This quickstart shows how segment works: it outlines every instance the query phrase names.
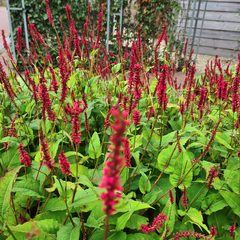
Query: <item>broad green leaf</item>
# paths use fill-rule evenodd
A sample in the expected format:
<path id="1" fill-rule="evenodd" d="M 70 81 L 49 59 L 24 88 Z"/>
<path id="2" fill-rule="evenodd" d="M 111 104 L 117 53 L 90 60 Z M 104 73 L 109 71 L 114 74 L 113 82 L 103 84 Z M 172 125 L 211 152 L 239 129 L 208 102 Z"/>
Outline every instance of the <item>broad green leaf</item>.
<path id="1" fill-rule="evenodd" d="M 134 234 L 129 234 L 128 233 L 127 238 L 126 240 L 154 240 L 156 239 L 151 236 L 143 233 L 136 233 Z"/>
<path id="2" fill-rule="evenodd" d="M 219 193 L 215 194 L 212 194 L 204 198 L 203 203 L 202 201 L 201 208 L 203 209 L 205 214 L 209 215 L 222 209 L 227 206 L 228 206 L 226 202 Z"/>
<path id="3" fill-rule="evenodd" d="M 34 221 L 42 220 L 53 219 L 57 221 L 58 221 L 58 223 L 62 224 L 66 215 L 66 212 L 64 211 L 58 211 L 54 212 L 46 212 L 38 214 L 34 219 Z"/>
<path id="4" fill-rule="evenodd" d="M 127 221 L 130 219 L 131 213 L 128 212 L 122 215 L 122 216 L 117 219 L 116 227 L 116 231 L 119 231 L 125 228 Z"/>
<path id="5" fill-rule="evenodd" d="M 122 231 L 120 232 L 115 232 L 110 236 L 106 239 L 108 240 L 126 240 L 127 236 L 128 235 L 124 232 Z"/>
<path id="6" fill-rule="evenodd" d="M 119 64 L 114 65 L 111 70 L 113 72 L 111 73 L 115 73 L 119 72 L 119 71 L 121 67 L 121 63 L 117 63 Z"/>
<path id="7" fill-rule="evenodd" d="M 154 77 L 152 80 L 152 82 L 150 86 L 150 91 L 153 93 L 157 85 L 158 80 L 156 80 L 158 79 Z"/>
<path id="8" fill-rule="evenodd" d="M 203 217 L 201 212 L 196 209 L 191 207 L 188 212 L 183 212 L 182 210 L 178 210 L 179 215 L 183 216 L 187 216 L 192 222 L 198 226 L 203 228 L 209 233 L 208 227 L 204 224 L 203 223 Z"/>
<path id="9" fill-rule="evenodd" d="M 88 168 L 82 165 L 79 165 L 78 163 L 78 176 L 76 176 L 76 164 L 70 164 L 70 171 L 73 173 L 69 174 L 76 178 L 77 177 L 81 177 L 79 176 L 83 175 L 87 176 L 88 174 Z"/>
<path id="10" fill-rule="evenodd" d="M 88 227 L 96 228 L 100 228 L 100 226 L 98 224 L 97 220 L 91 216 L 89 216 L 86 223 L 84 225 Z"/>
<path id="11" fill-rule="evenodd" d="M 227 231 L 224 230 L 224 227 L 227 223 L 229 227 L 230 223 L 231 224 L 226 217 L 226 210 L 224 208 L 223 210 L 215 212 L 214 212 L 208 216 L 207 221 L 209 226 L 216 226 L 217 236 L 225 237 L 223 239 L 225 240 L 226 235 Z"/>
<path id="12" fill-rule="evenodd" d="M 171 126 L 174 131 L 179 130 L 181 130 L 181 127 L 179 123 L 175 121 L 171 120 L 168 121 L 168 122 Z"/>
<path id="13" fill-rule="evenodd" d="M 9 170 L 21 165 L 18 149 L 17 150 L 18 145 L 13 147 L 8 150 L 8 153 L 6 152 L 3 153 L 1 157 L 3 161 L 4 165 L 5 168 Z"/>
<path id="14" fill-rule="evenodd" d="M 5 142 L 9 143 L 8 142 L 18 145 L 20 144 L 20 142 L 18 138 L 12 137 L 7 136 L 7 137 L 2 138 L 0 141 L 0 143 L 7 143 Z"/>
<path id="15" fill-rule="evenodd" d="M 240 217 L 240 199 L 239 194 L 237 194 L 235 193 L 222 190 L 221 189 L 220 193 L 227 203 L 232 209 L 234 213 Z"/>
<path id="16" fill-rule="evenodd" d="M 61 227 L 57 233 L 57 240 L 67 240 L 65 239 L 72 240 L 76 240 L 80 238 L 80 231 L 81 227 L 79 221 L 78 221 L 76 225 L 76 220 L 74 219 L 75 220 L 74 222 L 76 226 L 77 227 L 73 227 L 72 223 L 68 223 L 67 225 L 61 226 Z"/>
<path id="17" fill-rule="evenodd" d="M 139 190 L 140 190 L 142 194 L 146 194 L 145 193 L 150 191 L 151 187 L 150 181 L 146 174 L 142 172 L 141 173 L 142 176 L 140 177 L 139 186 Z"/>
<path id="18" fill-rule="evenodd" d="M 151 129 L 150 129 L 145 126 L 143 126 L 143 138 L 148 141 L 149 139 L 150 141 L 149 137 L 150 138 Z"/>
<path id="19" fill-rule="evenodd" d="M 137 166 L 138 172 L 139 174 L 139 166 L 140 168 L 139 164 L 140 166 L 139 159 L 139 151 L 135 152 L 131 152 L 132 157 L 133 156 Z"/>
<path id="20" fill-rule="evenodd" d="M 143 224 L 148 224 L 148 218 L 146 218 L 146 217 L 134 214 L 132 215 L 131 215 L 130 219 L 127 221 L 126 226 L 127 227 L 131 229 L 134 229 L 139 230 L 139 227 Z"/>
<path id="21" fill-rule="evenodd" d="M 167 103 L 167 108 L 180 108 L 180 106 L 176 104 L 171 103 Z"/>
<path id="22" fill-rule="evenodd" d="M 42 231 L 48 234 L 56 234 L 59 229 L 61 226 L 61 225 L 57 220 L 53 219 L 47 219 L 43 220 L 37 221 L 38 226 L 40 227 Z"/>
<path id="23" fill-rule="evenodd" d="M 38 198 L 43 198 L 45 197 L 41 195 L 39 191 L 40 187 L 40 181 L 33 181 L 29 179 L 23 179 L 25 180 L 17 181 L 14 185 L 12 192 L 21 192 L 21 194 L 29 196 L 36 196 Z"/>
<path id="24" fill-rule="evenodd" d="M 163 229 L 169 229 L 169 231 L 168 235 L 171 234 L 174 228 L 175 223 L 176 209 L 176 204 L 173 204 L 169 201 L 171 200 L 168 200 L 163 210 L 162 209 L 162 214 L 166 214 L 167 218 L 166 222 L 165 220 L 164 222 Z"/>
<path id="25" fill-rule="evenodd" d="M 174 170 L 174 166 L 176 163 L 177 157 L 179 154 L 179 153 L 176 147 L 176 143 L 173 144 L 169 146 L 165 149 L 162 150 L 158 156 L 158 164 L 160 171 L 163 171 L 165 168 L 165 173 L 172 173 Z"/>
<path id="26" fill-rule="evenodd" d="M 89 156 L 93 159 L 99 158 L 97 157 L 101 154 L 100 151 L 101 145 L 99 137 L 97 132 L 93 132 L 95 133 L 93 134 L 89 143 Z"/>
<path id="27" fill-rule="evenodd" d="M 208 191 L 204 189 L 206 189 L 206 184 L 200 183 L 194 183 L 187 189 L 187 193 L 188 205 L 199 210 L 202 202 L 206 195 Z"/>
<path id="28" fill-rule="evenodd" d="M 184 178 L 185 179 L 181 180 L 185 187 L 188 188 L 191 184 L 193 173 L 192 168 L 191 170 L 192 164 L 191 166 L 190 160 L 186 151 L 182 145 L 181 144 L 182 151 L 176 160 L 177 161 L 174 167 L 173 175 L 172 173 L 170 176 L 170 180 L 171 184 L 175 187 L 177 187 L 180 181 L 184 176 Z M 178 187 L 181 188 L 182 188 L 182 184 Z"/>
<path id="29" fill-rule="evenodd" d="M 57 211 L 61 211 L 66 210 L 66 206 L 64 200 L 65 199 L 59 198 L 50 198 L 47 203 L 45 207 L 43 212 L 51 211 L 53 212 Z"/>
<path id="30" fill-rule="evenodd" d="M 129 212 L 129 211 L 133 212 L 139 210 L 141 210 L 147 208 L 154 208 L 149 205 L 149 204 L 141 202 L 135 201 L 131 199 L 129 201 L 121 200 L 125 202 L 123 204 L 119 204 L 116 208 L 117 208 L 117 212 Z"/>
<path id="31" fill-rule="evenodd" d="M 0 179 L 0 217 L 2 218 L 3 226 L 4 228 L 7 221 L 7 217 L 9 209 L 11 205 L 11 192 L 15 181 L 17 177 L 17 173 L 18 173 L 22 166 L 19 166 L 14 168 L 8 172 L 3 176 Z"/>
<path id="32" fill-rule="evenodd" d="M 101 190 L 95 187 L 94 190 L 90 189 L 78 191 L 77 192 L 75 196 L 74 202 L 70 204 L 69 203 L 69 207 L 81 207 L 90 203 L 97 201 L 100 194 L 99 194 Z M 98 194 L 97 196 L 95 192 L 99 193 Z"/>
<path id="33" fill-rule="evenodd" d="M 162 137 L 161 148 L 163 148 L 167 146 L 170 142 L 173 142 L 174 138 L 175 134 L 176 136 L 176 131 L 170 133 L 166 135 L 165 135 Z M 157 140 L 156 143 L 156 147 L 154 144 L 154 148 L 158 149 L 159 142 Z"/>
<path id="34" fill-rule="evenodd" d="M 216 134 L 215 139 L 217 141 L 221 144 L 223 145 L 227 148 L 231 150 L 234 150 L 226 141 L 219 136 L 217 135 L 219 134 Z"/>
<path id="35" fill-rule="evenodd" d="M 62 141 L 62 139 L 61 139 L 57 141 L 50 147 L 50 152 L 52 159 L 55 159 L 57 152 L 59 148 L 59 145 Z"/>

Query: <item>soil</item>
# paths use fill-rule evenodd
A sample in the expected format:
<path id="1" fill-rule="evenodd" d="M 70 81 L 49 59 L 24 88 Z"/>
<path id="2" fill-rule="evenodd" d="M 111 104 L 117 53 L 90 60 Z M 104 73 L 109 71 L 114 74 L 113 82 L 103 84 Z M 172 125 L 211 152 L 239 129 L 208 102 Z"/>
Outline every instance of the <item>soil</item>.
<path id="1" fill-rule="evenodd" d="M 205 68 L 208 61 L 210 64 L 210 61 L 215 59 L 215 56 L 205 55 L 201 54 L 198 54 L 196 62 L 196 72 L 204 73 Z M 222 69 L 226 69 L 227 66 L 230 62 L 230 66 L 229 70 L 233 65 L 237 64 L 238 61 L 237 56 L 237 52 L 236 54 L 236 58 L 233 58 L 219 57 L 220 61 L 221 61 Z M 193 53 L 193 59 L 195 59 L 195 55 Z"/>

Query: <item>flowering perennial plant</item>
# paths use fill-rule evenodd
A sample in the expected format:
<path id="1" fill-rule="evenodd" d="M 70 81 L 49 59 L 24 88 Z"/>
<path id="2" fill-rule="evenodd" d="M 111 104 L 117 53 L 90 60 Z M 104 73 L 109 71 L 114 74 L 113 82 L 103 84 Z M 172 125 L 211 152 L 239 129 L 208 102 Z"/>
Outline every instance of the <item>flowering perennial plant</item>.
<path id="1" fill-rule="evenodd" d="M 124 166 L 124 159 L 121 155 L 122 149 L 121 151 L 122 143 L 126 140 L 122 137 L 126 130 L 126 126 L 130 123 L 128 120 L 124 120 L 124 117 L 126 117 L 126 112 L 122 113 L 117 110 L 113 110 L 112 113 L 115 118 L 114 124 L 110 127 L 116 131 L 111 137 L 110 140 L 114 146 L 107 146 L 112 151 L 108 155 L 109 160 L 106 161 L 106 165 L 103 171 L 103 176 L 101 184 L 99 186 L 100 188 L 104 188 L 108 191 L 101 194 L 101 198 L 103 201 L 105 206 L 103 210 L 107 215 L 112 215 L 116 210 L 115 206 L 119 201 L 118 199 L 122 197 L 120 193 L 123 189 L 122 190 L 121 182 L 119 176 L 121 170 Z"/>
<path id="2" fill-rule="evenodd" d="M 191 60 L 192 53 L 185 59 L 187 40 L 186 40 L 183 59 L 183 80 L 176 78 L 177 67 L 170 52 L 160 52 L 160 45 L 164 40 L 166 45 L 170 42 L 167 38 L 167 25 L 162 25 L 162 31 L 151 55 L 146 50 L 147 38 L 145 26 L 137 29 L 137 40 L 126 46 L 122 33 L 117 29 L 117 51 L 107 52 L 100 38 L 104 29 L 104 5 L 100 5 L 100 12 L 96 31 L 90 5 L 87 12 L 84 26 L 80 27 L 70 6 L 63 7 L 64 17 L 54 24 L 48 0 L 45 0 L 48 18 L 56 35 L 57 45 L 49 44 L 49 38 L 37 30 L 37 25 L 28 20 L 28 26 L 32 41 L 28 50 L 22 36 L 22 28 L 17 29 L 17 63 L 14 62 L 3 30 L 3 45 L 8 58 L 0 62 L 0 217 L 1 239 L 27 239 L 44 236 L 51 240 L 67 236 L 71 232 L 76 238 L 85 240 L 114 238 L 125 239 L 180 239 L 184 238 L 221 239 L 227 236 L 237 238 L 240 224 L 238 207 L 240 203 L 239 192 L 239 136 L 240 124 L 239 99 L 240 55 L 236 66 L 228 65 L 225 69 L 218 57 L 208 63 L 202 76 L 195 76 L 196 66 Z M 23 71 L 18 68 L 19 62 L 23 67 Z M 25 61 L 24 52 L 29 56 Z"/>

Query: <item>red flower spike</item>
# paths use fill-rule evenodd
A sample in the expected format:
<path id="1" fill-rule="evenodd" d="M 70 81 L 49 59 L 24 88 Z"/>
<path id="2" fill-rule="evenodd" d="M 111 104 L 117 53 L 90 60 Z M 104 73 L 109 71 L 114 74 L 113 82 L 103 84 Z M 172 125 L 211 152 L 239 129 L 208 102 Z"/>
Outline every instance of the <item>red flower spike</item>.
<path id="1" fill-rule="evenodd" d="M 233 226 L 230 226 L 229 229 L 230 236 L 232 239 L 235 234 L 234 232 L 236 228 L 233 224 Z"/>
<path id="2" fill-rule="evenodd" d="M 143 223 L 140 227 L 140 231 L 141 229 L 143 233 L 150 234 L 148 233 L 154 231 L 161 229 L 159 228 L 163 225 L 163 221 L 166 221 L 167 219 L 166 215 L 161 213 L 155 218 L 154 219 L 153 224 L 148 226 L 148 224 L 144 225 Z"/>
<path id="3" fill-rule="evenodd" d="M 50 155 L 49 153 L 48 144 L 44 138 L 43 133 L 42 131 L 41 131 L 39 136 L 41 145 L 41 148 L 40 149 L 43 154 L 42 158 L 43 164 L 43 165 L 47 166 L 48 170 L 54 170 L 55 165 L 54 164 L 53 160 Z"/>
<path id="4" fill-rule="evenodd" d="M 161 73 L 160 78 L 157 85 L 157 97 L 159 105 L 164 111 L 166 110 L 167 102 L 168 101 L 166 91 L 167 86 L 166 82 L 167 76 L 168 68 L 166 64 L 165 63 L 163 67 L 160 68 L 162 69 Z"/>
<path id="5" fill-rule="evenodd" d="M 108 155 L 109 159 L 106 161 L 105 166 L 103 170 L 103 176 L 101 184 L 100 183 L 99 188 L 104 188 L 108 191 L 101 194 L 101 198 L 103 201 L 105 206 L 103 210 L 107 215 L 112 215 L 116 211 L 115 206 L 118 202 L 118 198 L 121 198 L 119 191 L 122 191 L 122 188 L 120 180 L 120 174 L 121 170 L 124 166 L 124 159 L 121 155 L 122 151 L 121 148 L 122 144 L 125 140 L 123 137 L 126 130 L 126 126 L 129 125 L 129 121 L 125 120 L 122 113 L 115 109 L 111 111 L 115 117 L 114 124 L 110 126 L 116 132 L 109 138 L 113 145 L 108 147 L 112 151 Z"/>
<path id="6" fill-rule="evenodd" d="M 218 175 L 217 167 L 215 167 L 211 169 L 210 172 L 209 176 L 209 180 L 207 184 L 207 188 L 211 188 L 212 186 L 212 182 L 213 184 L 214 180 Z"/>
<path id="7" fill-rule="evenodd" d="M 174 202 L 174 198 L 171 190 L 169 193 L 169 196 L 171 204 L 175 203 Z"/>
<path id="8" fill-rule="evenodd" d="M 104 17 L 103 13 L 104 9 L 104 4 L 102 4 L 101 7 L 100 13 L 98 15 L 99 19 L 98 17 L 97 30 L 97 37 L 95 43 L 94 49 L 95 47 L 95 49 L 99 47 L 101 34 L 103 21 L 103 15 Z"/>
<path id="9" fill-rule="evenodd" d="M 65 155 L 63 150 L 61 150 L 59 154 L 59 161 L 60 167 L 62 171 L 62 173 L 67 175 L 68 177 L 72 172 L 70 170 L 70 165 L 66 156 L 67 155 Z"/>
<path id="10" fill-rule="evenodd" d="M 20 159 L 21 163 L 25 164 L 26 168 L 27 167 L 31 166 L 31 163 L 30 158 L 24 149 L 23 144 L 20 143 L 18 147 L 19 151 Z"/>
<path id="11" fill-rule="evenodd" d="M 210 234 L 212 237 L 217 236 L 217 233 L 215 225 L 214 227 L 213 225 L 210 229 Z"/>
<path id="12" fill-rule="evenodd" d="M 134 122 L 134 124 L 135 126 L 140 125 L 140 111 L 138 111 L 135 109 L 134 109 L 132 117 Z"/>
<path id="13" fill-rule="evenodd" d="M 184 187 L 183 194 L 181 198 L 182 202 L 182 206 L 184 207 L 188 205 L 187 192 L 187 190 L 185 186 Z"/>
<path id="14" fill-rule="evenodd" d="M 127 138 L 126 138 L 124 142 L 124 153 L 125 163 L 126 167 L 130 167 L 131 165 L 131 155 L 130 151 L 129 142 Z"/>
<path id="15" fill-rule="evenodd" d="M 81 142 L 81 138 L 80 125 L 79 116 L 82 111 L 83 113 L 83 109 L 79 107 L 82 103 L 78 101 L 76 101 L 75 103 L 74 101 L 72 112 L 72 133 L 71 138 L 72 136 L 72 142 L 78 144 L 82 143 Z"/>
<path id="16" fill-rule="evenodd" d="M 45 2 L 47 13 L 49 20 L 49 21 L 53 26 L 54 24 L 53 19 L 50 8 L 49 3 L 49 1 L 47 0 L 45 0 Z"/>
<path id="17" fill-rule="evenodd" d="M 16 50 L 19 50 L 20 51 L 22 47 L 21 45 L 22 41 L 21 34 L 22 36 L 22 28 L 20 27 L 18 27 L 17 32 L 17 41 Z"/>
<path id="18" fill-rule="evenodd" d="M 173 236 L 172 240 L 178 240 L 182 238 L 186 238 L 191 237 L 200 238 L 198 239 L 202 238 L 207 240 L 211 240 L 212 238 L 211 236 L 210 238 L 206 236 L 203 234 L 195 232 L 187 231 L 179 231 L 179 234 L 178 232 L 174 234 L 173 232 Z"/>

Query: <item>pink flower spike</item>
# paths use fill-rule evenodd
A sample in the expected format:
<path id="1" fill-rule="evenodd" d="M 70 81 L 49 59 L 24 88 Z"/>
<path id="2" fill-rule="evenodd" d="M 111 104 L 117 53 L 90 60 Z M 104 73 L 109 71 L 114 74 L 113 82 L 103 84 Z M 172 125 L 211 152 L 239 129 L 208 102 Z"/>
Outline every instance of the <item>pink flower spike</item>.
<path id="1" fill-rule="evenodd" d="M 67 155 L 65 155 L 63 150 L 61 150 L 59 154 L 59 161 L 60 167 L 62 171 L 62 173 L 67 175 L 68 177 L 72 172 L 70 170 L 70 165 L 66 156 Z"/>
<path id="2" fill-rule="evenodd" d="M 230 226 L 229 229 L 230 236 L 232 239 L 235 234 L 234 232 L 236 228 L 233 224 L 233 226 Z"/>
<path id="3" fill-rule="evenodd" d="M 214 227 L 213 225 L 210 229 L 210 234 L 212 237 L 217 236 L 217 233 L 215 225 Z"/>
<path id="4" fill-rule="evenodd" d="M 31 163 L 30 158 L 24 149 L 23 144 L 20 143 L 18 147 L 20 156 L 20 159 L 21 163 L 25 164 L 26 168 L 27 167 L 31 166 Z"/>
<path id="5" fill-rule="evenodd" d="M 138 111 L 135 109 L 134 109 L 132 117 L 134 121 L 134 124 L 135 126 L 140 125 L 140 111 Z"/>
<path id="6" fill-rule="evenodd" d="M 119 201 L 117 200 L 122 197 L 119 191 L 122 191 L 122 188 L 120 178 L 120 174 L 121 170 L 124 166 L 124 158 L 121 156 L 122 150 L 121 151 L 122 144 L 125 140 L 123 136 L 126 130 L 128 123 L 123 117 L 122 113 L 114 109 L 112 112 L 115 117 L 114 124 L 110 127 L 116 132 L 109 138 L 113 146 L 107 147 L 112 151 L 108 155 L 108 159 L 105 164 L 103 171 L 103 176 L 101 184 L 100 183 L 99 188 L 103 188 L 107 190 L 101 194 L 101 198 L 105 207 L 104 207 L 103 211 L 108 215 L 112 215 L 116 211 L 115 206 Z"/>

